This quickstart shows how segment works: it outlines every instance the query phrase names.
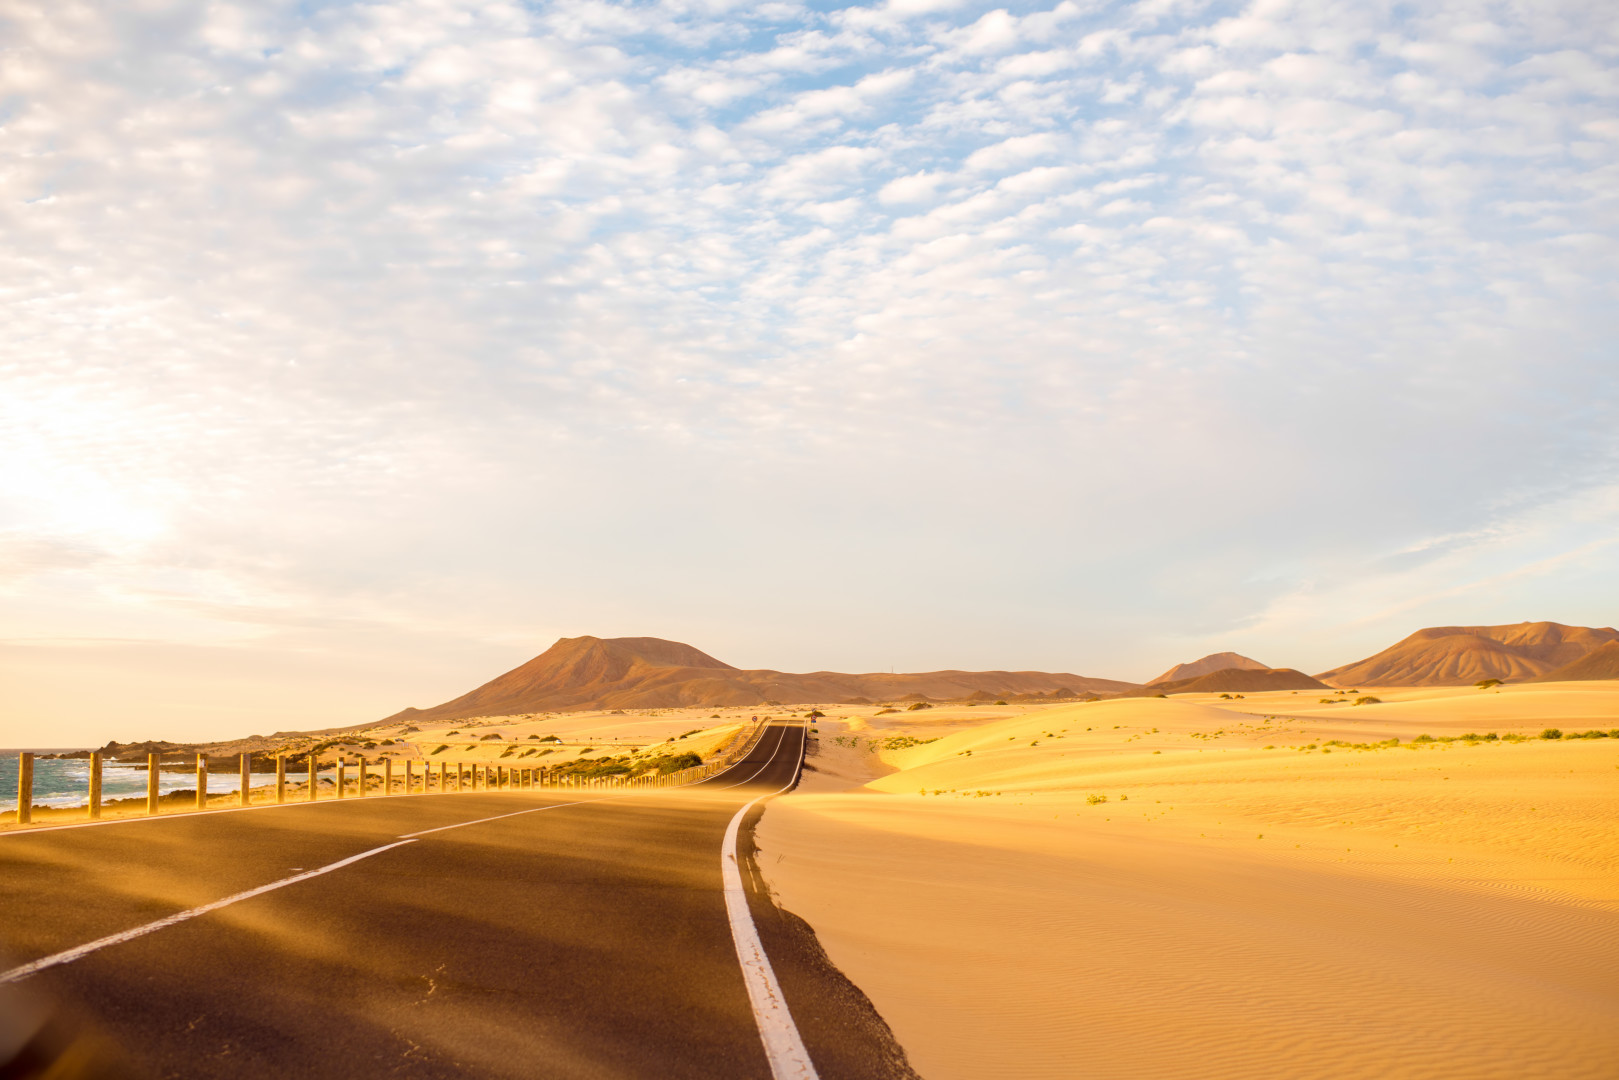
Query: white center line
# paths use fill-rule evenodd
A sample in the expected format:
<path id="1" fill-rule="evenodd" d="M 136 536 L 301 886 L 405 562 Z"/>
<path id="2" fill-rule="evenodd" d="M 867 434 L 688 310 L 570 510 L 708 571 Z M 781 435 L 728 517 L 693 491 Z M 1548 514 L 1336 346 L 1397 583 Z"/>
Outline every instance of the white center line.
<path id="1" fill-rule="evenodd" d="M 112 935 L 25 964 L 0 974 L 0 985 L 18 982 L 46 969 L 69 963 L 107 947 L 128 941 L 259 895 L 329 873 L 383 852 L 415 842 L 407 839 L 372 849 L 303 873 L 248 890 Z"/>

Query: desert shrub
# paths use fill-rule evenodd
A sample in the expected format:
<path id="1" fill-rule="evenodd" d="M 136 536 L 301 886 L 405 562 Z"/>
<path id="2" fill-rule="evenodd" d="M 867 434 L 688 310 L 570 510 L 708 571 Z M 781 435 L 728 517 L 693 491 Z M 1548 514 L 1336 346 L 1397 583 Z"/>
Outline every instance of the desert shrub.
<path id="1" fill-rule="evenodd" d="M 536 734 L 531 734 L 526 738 L 529 740 L 539 740 L 540 736 Z"/>
<path id="2" fill-rule="evenodd" d="M 804 715 L 811 720 L 817 720 L 824 717 L 824 713 L 817 709 L 814 709 Z"/>
<path id="3" fill-rule="evenodd" d="M 932 704 L 927 702 L 915 702 L 908 706 L 906 711 L 914 711 L 934 708 Z"/>
<path id="4" fill-rule="evenodd" d="M 1413 739 L 1413 743 L 1431 743 L 1437 741 L 1431 736 L 1426 734 L 1422 734 Z"/>
<path id="5" fill-rule="evenodd" d="M 1008 704 L 1007 700 L 1002 699 L 998 699 L 993 703 L 998 706 L 1004 706 Z"/>
<path id="6" fill-rule="evenodd" d="M 1547 728 L 1541 733 L 1540 738 L 1547 740 L 1555 740 L 1563 738 L 1562 733 L 1558 728 Z"/>
<path id="7" fill-rule="evenodd" d="M 453 730 L 446 733 L 446 736 L 452 736 L 461 734 L 463 733 L 459 730 Z"/>
<path id="8" fill-rule="evenodd" d="M 702 760 L 697 754 L 688 752 L 658 759 L 656 766 L 658 772 L 666 774 L 697 766 L 702 764 Z"/>
<path id="9" fill-rule="evenodd" d="M 435 755 L 449 749 L 449 744 L 441 744 L 429 753 Z"/>
<path id="10" fill-rule="evenodd" d="M 1381 703 L 1380 699 L 1374 696 L 1362 696 L 1356 699 L 1353 704 L 1358 706 L 1361 705 L 1376 704 Z"/>
<path id="11" fill-rule="evenodd" d="M 892 708 L 885 708 L 878 711 L 876 715 L 881 715 L 897 713 L 899 710 Z"/>
<path id="12" fill-rule="evenodd" d="M 1091 805 L 1106 803 L 1108 799 L 1106 795 L 1092 794 L 1087 796 L 1087 803 Z"/>
<path id="13" fill-rule="evenodd" d="M 1222 699 L 1231 700 L 1231 695 L 1228 693 L 1223 693 L 1218 696 Z"/>
<path id="14" fill-rule="evenodd" d="M 1502 680 L 1493 678 L 1478 681 L 1474 686 L 1479 689 L 1488 689 L 1502 684 Z"/>
<path id="15" fill-rule="evenodd" d="M 920 739 L 906 735 L 888 737 L 883 740 L 882 745 L 884 749 L 897 750 L 926 744 L 937 741 L 937 737 L 929 739 Z"/>
<path id="16" fill-rule="evenodd" d="M 498 733 L 491 733 L 480 737 L 480 741 L 498 741 L 503 740 L 503 736 Z"/>

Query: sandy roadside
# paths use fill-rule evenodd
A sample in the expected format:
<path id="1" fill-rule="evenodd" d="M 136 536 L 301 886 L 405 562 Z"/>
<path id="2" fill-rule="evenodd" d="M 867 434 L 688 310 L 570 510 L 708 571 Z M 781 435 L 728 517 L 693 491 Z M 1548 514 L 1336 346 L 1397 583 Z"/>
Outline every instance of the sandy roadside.
<path id="1" fill-rule="evenodd" d="M 1619 728 L 1619 684 L 1475 691 L 1363 691 L 1384 701 L 1363 707 L 1280 694 L 1233 700 L 1138 699 L 1046 708 L 984 723 L 939 709 L 922 725 L 906 715 L 825 721 L 804 787 L 770 806 L 760 826 L 761 865 L 783 904 L 813 925 L 832 958 L 870 996 L 928 1080 L 998 1077 L 1300 1076 L 1613 1077 L 1619 1041 L 1619 739 L 1411 743 L 1418 735 L 1537 735 L 1544 726 Z"/>

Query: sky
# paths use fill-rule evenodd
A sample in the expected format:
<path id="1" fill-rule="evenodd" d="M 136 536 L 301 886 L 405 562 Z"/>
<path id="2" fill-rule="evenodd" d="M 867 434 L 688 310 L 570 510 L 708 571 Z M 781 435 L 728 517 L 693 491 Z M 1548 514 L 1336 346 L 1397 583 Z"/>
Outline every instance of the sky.
<path id="1" fill-rule="evenodd" d="M 570 635 L 657 636 L 686 641 L 734 665 L 792 670 L 1038 669 L 1137 680 L 1218 649 L 1315 672 L 1371 654 L 1421 626 L 1541 620 L 1612 625 L 1619 575 L 1619 10 L 1603 0 L 1061 3 L 492 0 L 338 3 L 0 0 L 0 746 L 215 737 L 356 723 L 455 697 Z"/>

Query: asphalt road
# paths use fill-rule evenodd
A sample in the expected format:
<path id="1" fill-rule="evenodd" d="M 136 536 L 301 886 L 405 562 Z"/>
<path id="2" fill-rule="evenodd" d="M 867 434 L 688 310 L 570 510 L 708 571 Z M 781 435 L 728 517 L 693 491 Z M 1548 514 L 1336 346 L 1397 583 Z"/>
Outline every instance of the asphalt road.
<path id="1" fill-rule="evenodd" d="M 722 891 L 721 840 L 739 807 L 794 782 L 805 745 L 802 726 L 775 722 L 745 760 L 699 786 L 651 793 L 491 792 L 364 799 L 112 823 L 85 828 L 0 836 L 0 972 L 370 851 L 352 863 L 80 956 L 0 988 L 1 1079 L 20 1076 L 212 1077 L 769 1078 L 772 1074 L 745 984 Z M 751 864 L 750 829 L 763 804 L 748 813 L 740 843 L 749 910 L 806 1050 L 821 1077 L 912 1077 L 902 1053 L 869 1003 L 825 958 L 808 927 L 770 903 Z"/>

